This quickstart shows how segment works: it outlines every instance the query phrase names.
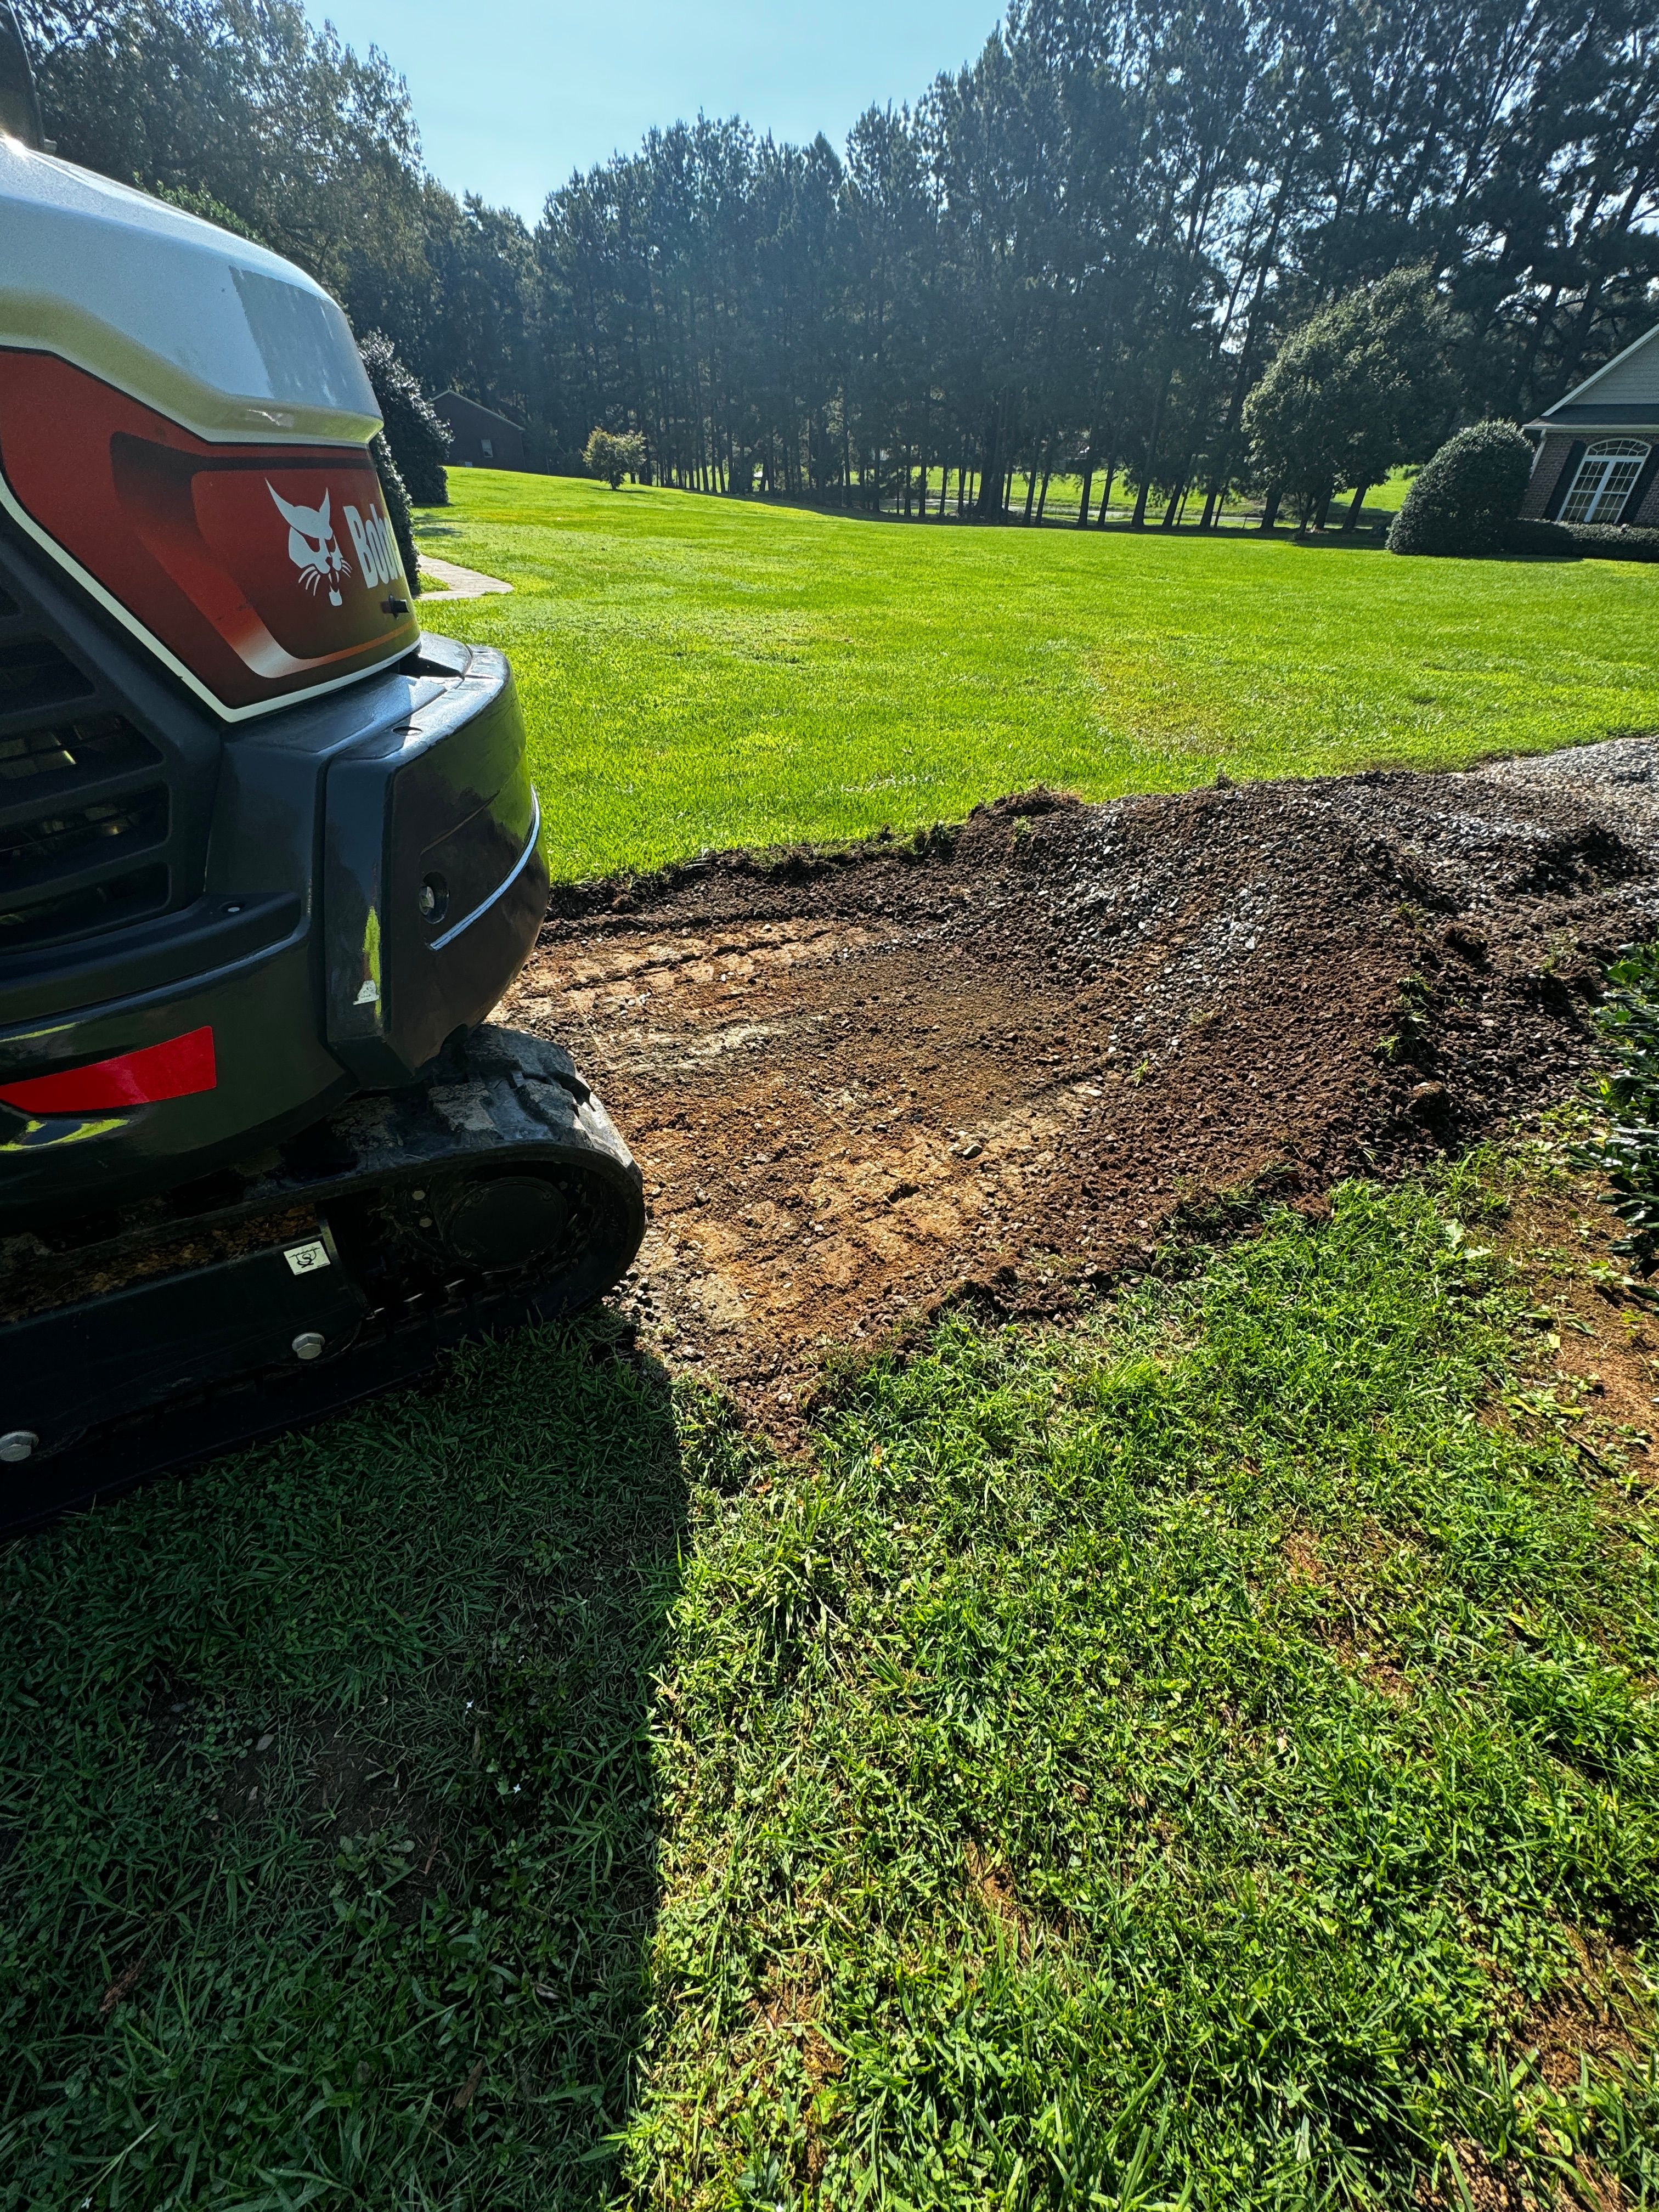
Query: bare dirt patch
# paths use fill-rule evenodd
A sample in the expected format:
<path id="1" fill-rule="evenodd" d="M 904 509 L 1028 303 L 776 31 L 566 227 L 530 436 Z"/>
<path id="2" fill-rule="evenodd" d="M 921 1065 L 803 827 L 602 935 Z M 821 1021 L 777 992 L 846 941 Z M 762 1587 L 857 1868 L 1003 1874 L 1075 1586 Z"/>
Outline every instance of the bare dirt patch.
<path id="1" fill-rule="evenodd" d="M 1534 2057 L 1541 2077 L 1553 2089 L 1565 2092 L 1579 2081 L 1583 2059 L 1601 2068 L 1613 2059 L 1639 2057 L 1641 2049 L 1626 2014 L 1634 2010 L 1638 2027 L 1647 2006 L 1643 1998 L 1628 1996 L 1641 1981 L 1630 1956 L 1610 1946 L 1605 1957 L 1597 1960 L 1580 1939 L 1581 1968 L 1579 1975 L 1556 1992 L 1547 2004 L 1534 2008 L 1522 2022 L 1513 2039 L 1516 2046 Z"/>
<path id="2" fill-rule="evenodd" d="M 792 1430 L 830 1348 L 858 1341 L 968 1285 L 1008 1310 L 1053 1308 L 1144 1262 L 1164 1235 L 1252 1189 L 1310 1204 L 1347 1172 L 1394 1172 L 1559 1097 L 1584 1066 L 1599 963 L 1659 922 L 1659 746 L 1635 740 L 1446 777 L 1398 774 L 1214 789 L 1091 807 L 1042 792 L 982 807 L 957 832 L 839 851 L 715 854 L 652 878 L 563 888 L 503 1017 L 575 1049 L 643 1166 L 653 1223 L 623 1297 L 653 1347 L 716 1376 L 781 1434 Z"/>
<path id="3" fill-rule="evenodd" d="M 1527 1190 L 1517 1199 L 1495 1242 L 1529 1286 L 1540 1332 L 1527 1371 L 1533 1388 L 1521 1401 L 1494 1412 L 1493 1418 L 1547 1422 L 1576 1443 L 1592 1468 L 1646 1486 L 1659 1474 L 1652 1447 L 1659 1425 L 1659 1319 L 1648 1298 L 1630 1293 L 1625 1261 L 1613 1249 L 1620 1222 L 1598 1200 L 1589 1178 L 1575 1176 L 1557 1188 Z"/>
<path id="4" fill-rule="evenodd" d="M 1012 1876 L 1008 1870 L 994 1861 L 977 1840 L 970 1838 L 964 1847 L 964 1864 L 969 1887 L 988 1918 L 999 1925 L 1016 1955 L 1024 1960 L 1029 1956 L 1031 1948 L 1030 1931 Z"/>
<path id="5" fill-rule="evenodd" d="M 1438 2186 L 1426 2172 L 1419 2178 L 1414 2201 L 1425 2212 L 1540 2212 L 1535 2198 L 1523 2188 L 1520 2172 L 1491 2162 L 1479 2145 L 1462 2136 L 1444 2148 Z"/>
<path id="6" fill-rule="evenodd" d="M 1293 1529 L 1285 1538 L 1283 1547 L 1290 1575 L 1294 1583 L 1321 1586 L 1327 1579 L 1321 1548 L 1317 1539 L 1312 1533 L 1304 1529 Z"/>

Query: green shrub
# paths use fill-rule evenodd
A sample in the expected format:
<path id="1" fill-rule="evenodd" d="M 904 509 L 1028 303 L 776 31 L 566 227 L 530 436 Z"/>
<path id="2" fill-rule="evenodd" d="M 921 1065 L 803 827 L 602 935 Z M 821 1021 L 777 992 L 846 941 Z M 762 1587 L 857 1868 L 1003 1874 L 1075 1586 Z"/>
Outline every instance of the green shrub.
<path id="1" fill-rule="evenodd" d="M 390 339 L 381 331 L 371 331 L 361 341 L 360 352 L 383 418 L 385 438 L 410 501 L 421 505 L 447 505 L 448 500 L 445 462 L 450 442 L 449 430 L 436 415 L 413 374 L 397 355 Z"/>
<path id="2" fill-rule="evenodd" d="M 1581 553 L 1571 528 L 1559 522 L 1523 517 L 1511 523 L 1504 538 L 1505 550 L 1512 553 L 1553 556 L 1562 558 L 1578 558 Z"/>
<path id="3" fill-rule="evenodd" d="M 1389 533 L 1389 545 L 1396 553 L 1466 556 L 1492 554 L 1504 550 L 1519 511 L 1532 466 L 1533 447 L 1514 424 L 1492 420 L 1469 427 L 1447 441 L 1416 477 Z"/>
<path id="4" fill-rule="evenodd" d="M 1263 485 L 1276 486 L 1304 524 L 1321 514 L 1340 484 L 1358 491 L 1385 479 L 1393 466 L 1421 459 L 1458 404 L 1460 386 L 1450 359 L 1456 328 L 1430 269 L 1399 269 L 1379 282 L 1332 302 L 1289 336 L 1246 404 L 1243 427 L 1250 448 L 1252 473 Z"/>
<path id="5" fill-rule="evenodd" d="M 645 466 L 647 454 L 644 438 L 638 431 L 614 434 L 597 426 L 591 431 L 582 458 L 590 474 L 608 483 L 613 490 L 619 488 L 623 474 L 633 473 L 637 477 Z"/>
<path id="6" fill-rule="evenodd" d="M 1522 518 L 1510 524 L 1504 538 L 1504 550 L 1519 554 L 1547 554 L 1566 558 L 1617 559 L 1646 562 L 1659 562 L 1659 529 L 1595 524 L 1568 523 Z"/>
<path id="7" fill-rule="evenodd" d="M 1577 523 L 1556 526 L 1565 530 L 1577 550 L 1584 557 L 1628 560 L 1650 562 L 1659 561 L 1659 529 L 1587 523 Z"/>
<path id="8" fill-rule="evenodd" d="M 383 431 L 379 433 L 371 441 L 371 451 L 386 501 L 387 515 L 399 552 L 406 578 L 413 594 L 418 597 L 421 588 L 417 550 L 413 535 L 410 495 Z"/>

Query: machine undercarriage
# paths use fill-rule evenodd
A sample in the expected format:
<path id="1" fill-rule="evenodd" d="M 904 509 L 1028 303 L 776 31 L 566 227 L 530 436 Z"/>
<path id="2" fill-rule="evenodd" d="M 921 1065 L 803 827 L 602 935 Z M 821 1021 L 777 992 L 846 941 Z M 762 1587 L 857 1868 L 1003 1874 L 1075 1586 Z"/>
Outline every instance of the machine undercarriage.
<path id="1" fill-rule="evenodd" d="M 559 1047 L 488 1024 L 449 1050 L 430 1081 L 400 1091 L 359 1097 L 264 1157 L 104 1217 L 90 1216 L 0 1240 L 0 1321 L 8 1349 L 0 1394 L 0 1528 L 20 1528 L 176 1465 L 299 1425 L 419 1373 L 456 1343 L 578 1310 L 606 1291 L 632 1259 L 645 1226 L 639 1173 L 601 1107 Z"/>

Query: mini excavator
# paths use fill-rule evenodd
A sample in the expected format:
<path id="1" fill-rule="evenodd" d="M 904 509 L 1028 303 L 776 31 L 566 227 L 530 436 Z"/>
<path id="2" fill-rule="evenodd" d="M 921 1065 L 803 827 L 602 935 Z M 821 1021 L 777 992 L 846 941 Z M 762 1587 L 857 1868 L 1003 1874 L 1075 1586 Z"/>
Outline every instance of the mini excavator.
<path id="1" fill-rule="evenodd" d="M 514 681 L 501 653 L 422 634 L 370 448 L 380 416 L 342 309 L 296 266 L 213 225 L 52 155 L 15 21 L 0 0 L 0 1530 L 17 1531 L 158 1473 L 305 1423 L 419 1373 L 459 1341 L 572 1313 L 605 1294 L 632 1261 L 645 1224 L 640 1171 L 566 1051 L 486 1020 L 534 944 L 550 890 Z"/>

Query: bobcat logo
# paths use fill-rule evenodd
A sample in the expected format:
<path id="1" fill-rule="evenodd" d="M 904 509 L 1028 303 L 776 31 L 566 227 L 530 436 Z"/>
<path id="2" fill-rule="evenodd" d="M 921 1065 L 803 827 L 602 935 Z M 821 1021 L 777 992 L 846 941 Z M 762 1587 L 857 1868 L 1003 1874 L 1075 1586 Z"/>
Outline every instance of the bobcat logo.
<path id="1" fill-rule="evenodd" d="M 351 565 L 345 562 L 337 542 L 331 518 L 331 495 L 325 491 L 319 507 L 315 508 L 291 504 L 276 493 L 267 479 L 267 488 L 279 513 L 289 525 L 289 555 L 295 568 L 301 586 L 313 594 L 326 583 L 330 605 L 337 608 L 343 605 L 339 580 L 352 573 Z"/>

